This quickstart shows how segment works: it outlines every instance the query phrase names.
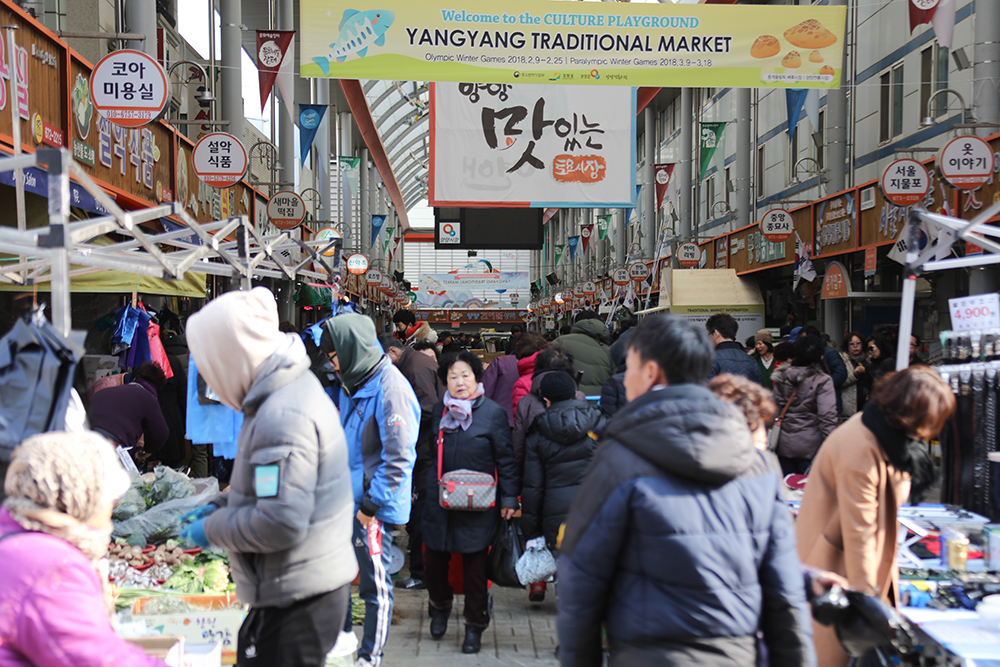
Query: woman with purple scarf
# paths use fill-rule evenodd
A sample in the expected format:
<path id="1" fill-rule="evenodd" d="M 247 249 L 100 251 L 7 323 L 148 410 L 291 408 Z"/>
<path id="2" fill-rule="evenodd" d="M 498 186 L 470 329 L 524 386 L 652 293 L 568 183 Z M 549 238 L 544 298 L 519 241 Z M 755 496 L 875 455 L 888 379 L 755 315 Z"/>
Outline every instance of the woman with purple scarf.
<path id="1" fill-rule="evenodd" d="M 429 594 L 430 633 L 434 639 L 441 639 L 446 633 L 453 602 L 453 591 L 448 581 L 449 562 L 453 553 L 463 555 L 466 633 L 462 648 L 463 653 L 476 653 L 480 650 L 482 633 L 489 623 L 487 576 L 487 554 L 500 526 L 500 519 L 510 519 L 518 507 L 520 483 L 511 445 L 511 431 L 505 410 L 498 404 L 484 396 L 482 364 L 477 356 L 467 350 L 455 355 L 447 355 L 440 361 L 439 376 L 448 387 L 444 399 L 435 406 L 433 414 L 434 454 L 441 467 L 434 464 L 428 472 L 427 497 L 423 521 L 425 553 L 425 580 Z M 496 506 L 486 511 L 445 510 L 439 503 L 439 475 L 462 469 L 486 473 L 497 478 Z"/>

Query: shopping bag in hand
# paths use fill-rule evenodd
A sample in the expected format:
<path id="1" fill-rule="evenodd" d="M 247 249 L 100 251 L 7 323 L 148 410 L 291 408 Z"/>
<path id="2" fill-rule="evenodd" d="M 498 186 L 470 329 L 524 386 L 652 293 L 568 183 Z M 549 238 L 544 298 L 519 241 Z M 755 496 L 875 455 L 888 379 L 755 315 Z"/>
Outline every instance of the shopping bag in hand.
<path id="1" fill-rule="evenodd" d="M 517 564 L 522 552 L 519 537 L 515 528 L 510 520 L 503 520 L 489 553 L 487 567 L 487 577 L 497 585 L 503 587 L 521 588 L 516 569 Z"/>
<path id="2" fill-rule="evenodd" d="M 528 541 L 525 551 L 517 561 L 516 570 L 518 578 L 522 586 L 527 586 L 534 583 L 545 581 L 555 574 L 557 569 L 556 560 L 546 546 L 543 536 Z"/>

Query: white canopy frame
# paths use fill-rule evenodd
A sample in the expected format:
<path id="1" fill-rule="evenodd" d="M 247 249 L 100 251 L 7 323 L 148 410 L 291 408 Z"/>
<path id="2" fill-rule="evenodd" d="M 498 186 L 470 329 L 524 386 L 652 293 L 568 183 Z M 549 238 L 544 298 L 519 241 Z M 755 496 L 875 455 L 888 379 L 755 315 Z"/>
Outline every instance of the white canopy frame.
<path id="1" fill-rule="evenodd" d="M 911 210 L 902 296 L 896 359 L 896 371 L 907 368 L 909 361 L 909 341 L 912 329 L 917 277 L 922 272 L 959 268 L 971 268 L 1000 263 L 1000 228 L 985 224 L 1000 213 L 1000 201 L 983 211 L 971 221 L 918 209 Z M 942 231 L 950 232 L 952 237 L 948 244 L 949 248 L 956 240 L 972 241 L 983 248 L 984 254 L 938 260 L 931 260 L 941 249 L 940 245 L 930 245 L 921 253 L 919 249 L 920 223 L 927 223 Z"/>
<path id="2" fill-rule="evenodd" d="M 303 241 L 291 237 L 288 231 L 265 235 L 244 215 L 202 224 L 191 217 L 180 201 L 135 211 L 124 211 L 74 160 L 67 149 L 40 149 L 36 153 L 0 160 L 0 172 L 33 167 L 48 171 L 48 226 L 31 229 L 0 228 L 0 252 L 21 256 L 18 264 L 0 267 L 0 282 L 29 287 L 40 280 L 51 280 L 52 323 L 64 336 L 70 332 L 70 276 L 110 269 L 168 279 L 181 279 L 187 271 L 240 278 L 242 290 L 250 289 L 252 277 L 268 277 L 294 281 L 299 278 L 325 282 L 338 292 L 341 278 L 339 263 L 340 239 Z M 70 180 L 71 176 L 111 214 L 82 221 L 70 221 Z M 166 216 L 176 216 L 186 225 L 185 229 L 161 233 L 151 233 L 142 229 L 139 224 Z M 111 245 L 96 245 L 92 241 L 110 232 L 130 236 L 133 240 Z M 304 259 L 292 265 L 278 255 L 286 250 L 303 251 Z M 226 236 L 236 232 L 236 241 L 225 241 Z M 160 246 L 174 247 L 174 251 L 164 252 Z M 315 262 L 323 271 L 309 268 Z"/>

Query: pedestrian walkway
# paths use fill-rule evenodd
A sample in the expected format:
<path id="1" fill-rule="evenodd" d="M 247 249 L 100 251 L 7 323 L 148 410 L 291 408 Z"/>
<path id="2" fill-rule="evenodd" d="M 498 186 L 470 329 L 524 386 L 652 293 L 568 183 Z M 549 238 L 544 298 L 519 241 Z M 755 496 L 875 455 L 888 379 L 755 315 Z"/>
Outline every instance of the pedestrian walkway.
<path id="1" fill-rule="evenodd" d="M 489 627 L 482 637 L 482 648 L 480 654 L 468 655 L 460 653 L 465 630 L 461 615 L 465 596 L 457 596 L 447 634 L 439 641 L 432 640 L 429 633 L 428 596 L 426 591 L 395 590 L 395 611 L 383 662 L 383 667 L 465 667 L 473 665 L 543 666 L 559 665 L 554 653 L 556 646 L 556 608 L 554 592 L 551 584 L 544 603 L 529 603 L 527 590 L 492 587 L 493 603 L 493 617 Z"/>

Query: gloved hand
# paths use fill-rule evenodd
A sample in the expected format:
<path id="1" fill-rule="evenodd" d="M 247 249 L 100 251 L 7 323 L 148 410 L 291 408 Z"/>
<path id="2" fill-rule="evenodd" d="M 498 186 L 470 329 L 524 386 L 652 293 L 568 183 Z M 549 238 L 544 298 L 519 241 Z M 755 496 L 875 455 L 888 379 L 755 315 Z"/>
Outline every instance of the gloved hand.
<path id="1" fill-rule="evenodd" d="M 205 504 L 207 505 L 200 506 L 189 512 L 183 515 L 178 519 L 179 523 L 184 524 L 193 522 L 199 519 L 203 519 L 219 509 L 219 506 L 212 503 Z"/>
<path id="2" fill-rule="evenodd" d="M 183 540 L 187 542 L 203 548 L 210 546 L 204 530 L 204 518 L 199 518 L 183 528 L 179 536 Z"/>

